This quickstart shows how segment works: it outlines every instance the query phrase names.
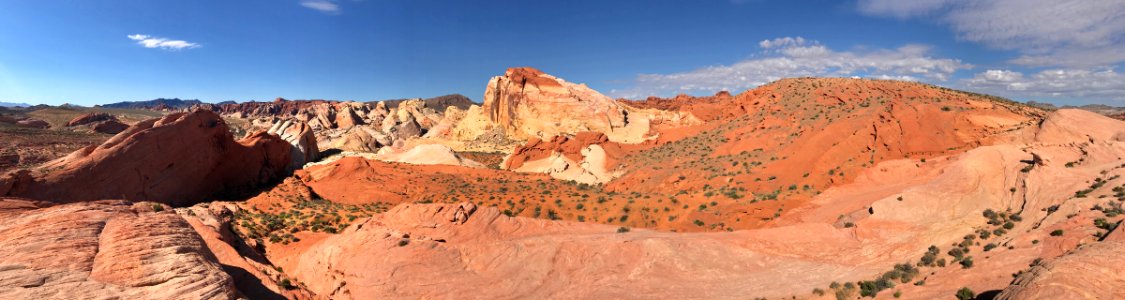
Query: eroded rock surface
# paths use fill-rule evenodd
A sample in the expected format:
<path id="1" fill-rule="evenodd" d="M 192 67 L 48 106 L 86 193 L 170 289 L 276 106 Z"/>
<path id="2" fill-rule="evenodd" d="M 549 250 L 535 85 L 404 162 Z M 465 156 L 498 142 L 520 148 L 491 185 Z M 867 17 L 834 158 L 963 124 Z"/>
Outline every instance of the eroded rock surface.
<path id="1" fill-rule="evenodd" d="M 61 203 L 110 199 L 120 199 L 161 202 L 175 206 L 186 206 L 211 198 L 240 194 L 285 176 L 293 164 L 291 145 L 275 135 L 259 132 L 236 142 L 219 116 L 209 111 L 198 111 L 190 113 L 177 113 L 141 122 L 98 146 L 84 148 L 61 159 L 50 162 L 30 171 L 21 171 L 0 177 L 0 195 L 13 196 Z"/>
<path id="2" fill-rule="evenodd" d="M 501 168 L 522 172 L 545 173 L 557 179 L 570 180 L 586 184 L 605 183 L 619 176 L 620 172 L 614 172 L 615 163 L 623 155 L 619 145 L 610 141 L 604 134 L 596 132 L 582 132 L 572 136 L 557 136 L 547 140 L 540 140 L 534 137 L 526 144 L 515 149 L 512 154 L 508 156 Z"/>
<path id="3" fill-rule="evenodd" d="M 238 295 L 229 275 L 224 272 L 202 240 L 182 218 L 169 211 L 153 211 L 160 204 L 117 201 L 84 202 L 47 207 L 18 199 L 4 199 L 0 201 L 3 212 L 0 221 L 0 297 L 7 299 L 109 299 L 117 298 L 148 299 L 188 298 L 195 299 L 235 299 Z"/>

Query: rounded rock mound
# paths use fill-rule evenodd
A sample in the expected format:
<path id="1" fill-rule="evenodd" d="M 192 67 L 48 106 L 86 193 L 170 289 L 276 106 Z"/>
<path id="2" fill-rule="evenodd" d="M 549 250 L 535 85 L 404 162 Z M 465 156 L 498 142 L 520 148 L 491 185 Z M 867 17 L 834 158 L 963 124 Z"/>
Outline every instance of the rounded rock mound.
<path id="1" fill-rule="evenodd" d="M 284 177 L 292 167 L 293 145 L 274 134 L 259 132 L 236 142 L 221 118 L 214 112 L 199 110 L 188 113 L 176 113 L 140 122 L 99 145 L 81 149 L 63 158 L 47 163 L 32 170 L 17 171 L 0 177 L 0 196 L 12 196 L 61 203 L 110 199 L 159 202 L 175 206 L 186 206 L 211 198 L 225 198 L 251 191 L 264 184 Z"/>

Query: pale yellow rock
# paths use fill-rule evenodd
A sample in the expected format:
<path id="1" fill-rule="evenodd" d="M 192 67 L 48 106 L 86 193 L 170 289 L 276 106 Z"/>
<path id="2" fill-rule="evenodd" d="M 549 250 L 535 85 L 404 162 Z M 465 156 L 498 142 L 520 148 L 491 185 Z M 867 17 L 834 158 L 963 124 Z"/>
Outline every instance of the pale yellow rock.
<path id="1" fill-rule="evenodd" d="M 421 144 L 405 150 L 394 149 L 396 147 L 384 147 L 375 155 L 375 159 L 391 162 L 396 162 L 425 165 L 449 165 L 462 166 L 476 168 L 484 168 L 484 165 L 474 161 L 460 157 L 450 148 L 446 146 L 438 144 Z"/>

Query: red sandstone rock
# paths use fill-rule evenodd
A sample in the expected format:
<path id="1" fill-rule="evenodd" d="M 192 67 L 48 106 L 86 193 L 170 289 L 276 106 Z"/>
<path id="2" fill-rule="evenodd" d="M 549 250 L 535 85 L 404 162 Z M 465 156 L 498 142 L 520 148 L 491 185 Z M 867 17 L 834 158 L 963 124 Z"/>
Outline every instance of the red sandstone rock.
<path id="1" fill-rule="evenodd" d="M 108 120 L 99 122 L 92 128 L 96 132 L 110 134 L 116 134 L 121 132 L 127 129 L 130 126 L 114 119 L 112 120 Z"/>
<path id="2" fill-rule="evenodd" d="M 183 219 L 169 211 L 153 212 L 152 203 L 134 204 L 123 201 L 105 201 L 77 203 L 46 207 L 41 203 L 9 198 L 0 200 L 0 269 L 0 299 L 233 299 L 239 296 L 229 275 L 225 273 L 201 239 Z"/>
<path id="3" fill-rule="evenodd" d="M 49 123 L 45 121 L 37 119 L 29 119 L 31 118 L 17 121 L 16 122 L 17 125 L 23 127 L 46 129 L 50 127 Z"/>
<path id="4" fill-rule="evenodd" d="M 90 112 L 76 117 L 67 123 L 65 126 L 70 127 L 84 125 L 102 121 L 117 120 L 117 118 L 107 113 L 98 113 Z"/>
<path id="5" fill-rule="evenodd" d="M 581 150 L 591 145 L 601 145 L 615 149 L 616 156 L 620 156 L 619 147 L 614 143 L 610 143 L 608 139 L 604 134 L 597 132 L 580 132 L 572 136 L 556 136 L 546 141 L 535 138 L 530 139 L 526 144 L 515 149 L 505 162 L 503 168 L 508 169 L 516 169 L 522 166 L 524 162 L 541 159 L 548 157 L 554 153 L 559 153 L 576 161 L 581 161 L 582 157 Z"/>
<path id="6" fill-rule="evenodd" d="M 211 198 L 234 195 L 251 190 L 265 183 L 280 179 L 291 166 L 291 145 L 277 136 L 261 132 L 236 142 L 220 117 L 210 111 L 198 111 L 190 113 L 178 113 L 141 122 L 98 146 L 79 150 L 64 158 L 42 165 L 33 175 L 26 172 L 7 175 L 0 179 L 0 195 L 4 195 L 59 202 L 72 202 L 105 199 L 122 199 L 159 202 L 177 206 L 185 206 Z"/>
<path id="7" fill-rule="evenodd" d="M 1125 262 L 1125 239 L 1121 239 L 1122 229 L 1118 228 L 1114 233 L 1117 237 L 1108 238 L 1104 241 L 1085 246 L 1055 260 L 1031 267 L 1028 271 L 1013 280 L 1012 285 L 1002 291 L 995 299 L 1125 299 L 1125 274 L 1121 273 L 1120 268 Z"/>

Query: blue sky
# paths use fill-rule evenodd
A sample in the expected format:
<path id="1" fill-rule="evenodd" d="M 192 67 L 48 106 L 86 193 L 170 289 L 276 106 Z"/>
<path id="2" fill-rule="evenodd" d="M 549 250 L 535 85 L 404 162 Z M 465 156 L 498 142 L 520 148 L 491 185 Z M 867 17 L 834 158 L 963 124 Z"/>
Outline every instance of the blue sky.
<path id="1" fill-rule="evenodd" d="M 1125 50 L 1125 0 L 869 0 L 847 1 L 714 0 L 560 1 L 433 1 L 429 0 L 79 1 L 12 0 L 0 4 L 0 101 L 57 104 L 68 102 L 86 105 L 163 97 L 197 98 L 205 101 L 295 99 L 379 100 L 461 93 L 480 102 L 487 80 L 514 66 L 531 66 L 573 82 L 581 82 L 613 97 L 671 96 L 680 93 L 707 95 L 723 89 L 737 92 L 786 76 L 823 76 L 886 78 L 920 81 L 1025 100 L 1037 100 L 1065 104 L 1104 103 L 1125 106 L 1125 76 L 1121 72 Z"/>

